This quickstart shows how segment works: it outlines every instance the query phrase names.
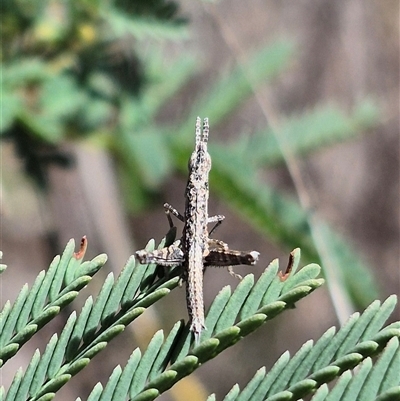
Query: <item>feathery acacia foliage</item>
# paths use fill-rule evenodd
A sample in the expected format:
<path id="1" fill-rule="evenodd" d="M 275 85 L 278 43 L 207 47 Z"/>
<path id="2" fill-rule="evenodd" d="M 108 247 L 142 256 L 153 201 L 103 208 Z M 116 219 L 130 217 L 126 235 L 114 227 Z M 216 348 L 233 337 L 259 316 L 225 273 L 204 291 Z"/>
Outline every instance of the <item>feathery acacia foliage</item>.
<path id="1" fill-rule="evenodd" d="M 90 359 L 105 347 L 109 341 L 124 329 L 126 325 L 136 318 L 149 306 L 167 294 L 171 288 L 177 285 L 178 278 L 160 280 L 153 286 L 155 266 L 150 267 L 139 265 L 135 266 L 135 261 L 132 256 L 115 283 L 112 274 L 109 274 L 95 301 L 90 296 L 86 301 L 79 316 L 73 311 L 59 337 L 55 334 L 51 339 L 42 356 L 36 351 L 24 375 L 20 372 L 17 373 L 7 395 L 7 400 L 38 399 L 54 392 L 89 363 Z M 56 257 L 46 274 L 40 273 L 28 295 L 26 290 L 21 292 L 13 306 L 7 303 L 0 317 L 2 344 L 0 352 L 5 360 L 10 358 L 18 351 L 20 344 L 27 341 L 42 326 L 56 316 L 60 309 L 78 295 L 78 291 L 83 288 L 104 263 L 106 259 L 103 254 L 91 261 L 80 264 L 84 252 L 73 253 L 74 242 L 70 241 L 61 259 Z M 63 277 L 66 285 L 62 288 Z M 30 326 L 35 328 L 27 333 Z"/>
<path id="2" fill-rule="evenodd" d="M 319 388 L 312 399 L 314 401 L 331 400 L 358 400 L 363 401 L 387 399 L 396 400 L 400 395 L 400 377 L 398 373 L 400 365 L 400 349 L 399 345 L 400 329 L 400 321 L 381 329 L 395 307 L 397 301 L 395 296 L 391 296 L 382 304 L 378 301 L 373 302 L 362 315 L 356 313 L 350 317 L 348 321 L 337 333 L 334 327 L 327 330 L 315 344 L 311 340 L 304 344 L 298 352 L 291 358 L 287 351 L 282 355 L 268 373 L 262 367 L 242 391 L 235 385 L 223 401 L 242 401 L 246 400 L 259 401 L 297 400 L 307 395 L 311 395 Z M 340 378 L 330 391 L 325 384 Z M 215 401 L 215 396 L 211 395 L 207 401 Z M 379 358 L 375 361 L 371 358 L 380 354 Z M 352 373 L 351 368 L 360 367 Z"/>
<path id="3" fill-rule="evenodd" d="M 161 329 L 153 337 L 145 351 L 134 350 L 125 368 L 116 367 L 104 388 L 98 383 L 92 392 L 88 400 L 152 400 L 203 364 L 240 340 L 320 286 L 324 281 L 318 278 L 320 267 L 314 263 L 299 269 L 300 251 L 293 251 L 293 268 L 285 281 L 279 273 L 278 260 L 272 262 L 256 282 L 252 274 L 246 275 L 233 292 L 229 286 L 223 288 L 210 306 L 206 319 L 206 330 L 202 333 L 200 344 L 194 347 L 189 325 L 178 321 L 166 337 Z M 285 352 L 268 374 L 262 367 L 241 393 L 236 385 L 224 400 L 294 400 L 316 391 L 314 399 L 335 400 L 335 393 L 364 394 L 372 379 L 379 399 L 390 400 L 393 394 L 398 394 L 399 385 L 397 376 L 394 372 L 399 362 L 399 350 L 400 322 L 382 328 L 397 302 L 393 295 L 382 304 L 376 300 L 361 316 L 356 312 L 336 334 L 332 327 L 317 342 L 308 341 L 292 358 Z M 171 270 L 169 276 L 157 277 L 157 267 L 153 265 L 140 265 L 131 257 L 117 279 L 110 273 L 95 300 L 88 298 L 78 316 L 74 311 L 68 319 L 59 337 L 54 333 L 42 355 L 36 350 L 24 374 L 20 369 L 16 374 L 6 396 L 4 389 L 0 389 L 1 400 L 50 400 L 61 387 L 88 364 L 93 357 L 107 346 L 109 342 L 150 306 L 166 295 L 179 284 L 180 266 Z M 0 351 L 5 361 L 15 355 L 21 345 L 57 314 L 47 312 L 55 307 L 59 309 L 77 295 L 83 282 L 87 283 L 105 262 L 104 254 L 82 264 L 86 241 L 78 253 L 73 253 L 74 242 L 70 241 L 61 258 L 56 257 L 45 275 L 40 273 L 30 292 L 22 291 L 12 307 L 8 302 L 0 317 L 2 344 Z M 329 393 L 325 384 L 340 376 L 340 380 Z M 353 374 L 347 372 L 362 363 L 360 371 Z M 382 353 L 377 362 L 373 364 L 371 358 Z M 154 250 L 154 241 L 150 241 L 147 250 Z M 173 230 L 168 237 L 168 244 L 173 238 Z M 39 280 L 43 290 L 37 290 Z"/>
<path id="4" fill-rule="evenodd" d="M 74 253 L 75 244 L 73 240 L 69 242 L 61 258 L 56 256 L 47 272 L 43 271 L 40 272 L 30 290 L 27 284 L 23 287 L 13 305 L 8 300 L 0 313 L 0 366 L 16 353 L 22 345 L 26 342 L 41 328 L 56 316 L 61 310 L 75 299 L 81 289 L 89 283 L 93 275 L 103 266 L 107 259 L 105 254 L 100 255 L 91 261 L 82 262 L 87 246 L 86 238 L 83 237 L 80 252 Z"/>
<path id="5" fill-rule="evenodd" d="M 229 285 L 221 291 L 211 306 L 206 319 L 207 330 L 203 334 L 199 346 L 192 349 L 192 336 L 187 325 L 178 321 L 164 343 L 162 331 L 155 335 L 143 357 L 137 349 L 132 357 L 138 363 L 129 392 L 131 397 L 156 389 L 159 393 L 168 389 L 181 378 L 189 374 L 201 364 L 214 357 L 259 327 L 266 321 L 286 309 L 321 285 L 323 280 L 317 278 L 321 268 L 316 265 L 308 265 L 295 274 L 299 264 L 300 253 L 298 249 L 294 254 L 294 268 L 289 278 L 284 282 L 278 276 L 278 262 L 274 260 L 255 284 L 252 273 L 245 277 L 232 294 Z M 179 282 L 180 267 L 172 269 L 168 277 L 156 278 L 156 265 L 138 265 L 132 256 L 116 281 L 110 273 L 94 302 L 90 296 L 86 301 L 79 316 L 73 311 L 59 337 L 55 334 L 50 340 L 43 354 L 36 351 L 25 373 L 18 371 L 7 393 L 7 400 L 38 400 L 51 395 L 88 364 L 95 355 L 107 346 L 108 342 L 122 331 L 148 307 L 169 293 Z M 34 284 L 30 293 L 19 297 L 1 316 L 2 334 L 6 340 L 1 350 L 5 360 L 16 354 L 20 344 L 28 340 L 43 324 L 43 320 L 34 317 L 47 316 L 46 323 L 56 316 L 45 312 L 55 305 L 67 304 L 59 301 L 74 288 L 74 298 L 83 286 L 74 284 L 80 277 L 90 277 L 101 267 L 105 260 L 104 256 L 97 257 L 93 261 L 80 264 L 84 251 L 73 254 L 73 241 L 70 241 L 61 259 L 56 257 L 44 279 L 38 276 L 44 290 L 40 292 Z M 15 312 L 24 317 L 19 324 L 15 324 Z M 36 327 L 28 335 L 22 336 L 30 326 Z M 9 352 L 10 344 L 17 344 L 13 352 Z M 148 250 L 154 249 L 154 241 L 150 241 Z M 63 276 L 66 283 L 62 288 Z M 37 305 L 34 313 L 32 305 Z"/>

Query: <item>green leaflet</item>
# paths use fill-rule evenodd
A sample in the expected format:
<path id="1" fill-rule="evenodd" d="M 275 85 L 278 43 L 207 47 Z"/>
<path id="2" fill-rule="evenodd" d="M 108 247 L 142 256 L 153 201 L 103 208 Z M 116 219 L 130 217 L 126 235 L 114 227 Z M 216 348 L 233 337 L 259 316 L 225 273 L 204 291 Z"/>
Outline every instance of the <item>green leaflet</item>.
<path id="1" fill-rule="evenodd" d="M 251 289 L 254 285 L 254 276 L 248 273 L 238 285 L 235 291 L 230 298 L 227 304 L 220 315 L 214 329 L 217 332 L 226 327 L 233 325 L 239 312 Z"/>
<path id="2" fill-rule="evenodd" d="M 140 391 L 140 389 L 144 387 L 147 378 L 150 373 L 153 362 L 156 358 L 161 348 L 164 339 L 163 332 L 159 330 L 153 337 L 147 348 L 146 352 L 144 353 L 132 379 L 132 384 L 130 389 L 129 394 L 131 398 L 135 397 Z"/>

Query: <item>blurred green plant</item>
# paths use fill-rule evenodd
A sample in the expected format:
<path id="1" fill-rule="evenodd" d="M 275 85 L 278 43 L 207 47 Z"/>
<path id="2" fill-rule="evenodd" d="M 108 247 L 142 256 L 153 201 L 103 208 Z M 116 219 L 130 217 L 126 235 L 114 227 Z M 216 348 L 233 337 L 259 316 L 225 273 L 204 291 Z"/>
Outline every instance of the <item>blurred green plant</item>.
<path id="1" fill-rule="evenodd" d="M 50 162 L 69 166 L 73 160 L 58 146 L 67 140 L 87 140 L 102 145 L 111 152 L 117 162 L 127 204 L 131 212 L 137 212 L 148 206 L 152 197 L 166 177 L 174 171 L 186 174 L 187 160 L 193 145 L 193 123 L 197 115 L 210 117 L 212 130 L 246 101 L 253 92 L 252 87 L 263 84 L 279 75 L 293 56 L 293 46 L 287 42 L 277 42 L 256 51 L 246 64 L 246 71 L 252 78 L 252 86 L 239 66 L 214 83 L 189 104 L 184 121 L 157 124 L 157 115 L 176 93 L 197 73 L 195 59 L 185 54 L 171 59 L 164 51 L 165 40 L 176 41 L 188 38 L 187 24 L 179 15 L 175 2 L 161 0 L 149 2 L 58 1 L 50 0 L 34 3 L 21 0 L 3 1 L 1 17 L 3 39 L 1 84 L 3 91 L 1 101 L 2 119 L 1 132 L 4 139 L 12 140 L 25 165 L 26 171 L 41 187 L 47 187 L 46 171 Z M 213 157 L 213 169 L 211 173 L 211 189 L 263 234 L 288 249 L 300 246 L 306 258 L 319 261 L 318 254 L 312 240 L 307 214 L 295 201 L 280 193 L 258 178 L 260 169 L 283 163 L 282 154 L 269 128 L 250 136 L 242 136 L 234 143 L 222 146 L 210 143 L 210 152 Z M 356 105 L 351 113 L 345 114 L 336 105 L 326 105 L 283 120 L 281 130 L 295 154 L 304 155 L 335 143 L 353 138 L 377 121 L 377 109 L 372 101 L 365 100 Z M 340 271 L 341 283 L 357 306 L 364 307 L 378 296 L 375 281 L 365 263 L 333 229 L 325 226 L 325 232 Z"/>
<path id="2" fill-rule="evenodd" d="M 166 38 L 176 40 L 187 36 L 183 18 L 177 18 L 177 7 L 174 2 L 161 0 L 128 2 L 124 1 L 107 2 L 99 1 L 58 1 L 50 0 L 34 3 L 6 0 L 2 5 L 1 21 L 2 27 L 2 73 L 1 78 L 2 92 L 1 103 L 2 117 L 1 132 L 4 138 L 12 138 L 25 163 L 26 171 L 42 186 L 46 185 L 46 167 L 49 162 L 67 163 L 68 157 L 57 152 L 57 145 L 66 140 L 103 135 L 109 135 L 108 143 L 122 141 L 124 130 L 130 128 L 128 113 L 139 114 L 150 82 L 154 88 L 162 75 L 162 71 L 151 66 L 161 57 L 157 53 L 157 41 Z M 139 49 L 144 45 L 144 40 L 154 40 L 151 60 L 141 59 Z M 184 62 L 177 73 L 186 67 Z"/>

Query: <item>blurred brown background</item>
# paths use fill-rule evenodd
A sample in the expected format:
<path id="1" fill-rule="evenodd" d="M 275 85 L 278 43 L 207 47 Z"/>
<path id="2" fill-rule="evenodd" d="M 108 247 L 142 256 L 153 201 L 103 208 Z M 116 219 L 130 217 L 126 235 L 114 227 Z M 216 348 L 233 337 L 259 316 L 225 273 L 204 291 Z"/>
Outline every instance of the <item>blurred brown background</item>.
<path id="1" fill-rule="evenodd" d="M 196 1 L 181 2 L 181 14 L 190 19 L 191 39 L 181 44 L 171 44 L 171 56 L 188 51 L 200 54 L 201 74 L 181 91 L 159 116 L 161 122 L 180 117 L 195 93 L 236 64 L 235 58 L 223 35 L 221 23 L 230 28 L 245 53 L 280 38 L 295 40 L 296 50 L 293 64 L 273 83 L 259 88 L 259 93 L 268 98 L 278 116 L 300 111 L 324 101 L 336 101 L 346 109 L 356 100 L 371 94 L 381 106 L 381 120 L 376 127 L 357 139 L 324 149 L 305 160 L 302 173 L 313 181 L 312 196 L 321 215 L 349 240 L 375 271 L 383 300 L 390 294 L 399 293 L 399 5 L 397 0 L 300 1 L 232 0 L 220 2 L 214 6 Z M 1 154 L 2 180 L 8 187 L 2 197 L 1 246 L 8 269 L 1 277 L 1 300 L 14 299 L 24 282 L 31 284 L 39 271 L 46 268 L 56 252 L 61 252 L 70 237 L 78 241 L 85 233 L 89 239 L 89 257 L 104 251 L 109 255 L 108 269 L 118 273 L 129 256 L 153 237 L 158 241 L 165 235 L 167 225 L 162 206 L 166 201 L 183 211 L 185 179 L 177 176 L 164 183 L 158 206 L 144 214 L 128 219 L 123 211 L 113 165 L 105 154 L 95 149 L 71 147 L 77 158 L 76 169 L 70 170 L 54 169 L 51 173 L 50 202 L 46 201 L 25 179 L 11 147 L 3 144 Z M 242 387 L 262 365 L 270 367 L 287 348 L 293 353 L 307 340 L 318 338 L 327 328 L 337 323 L 326 289 L 322 288 L 298 304 L 296 312 L 288 311 L 195 373 L 204 387 L 197 390 L 199 396 L 215 392 L 220 400 L 237 381 Z M 105 381 L 116 364 L 124 364 L 137 339 L 152 335 L 157 328 L 151 326 L 151 313 L 157 313 L 166 332 L 178 318 L 186 317 L 184 290 L 176 290 L 161 302 L 156 311 L 147 311 L 149 318 L 143 316 L 142 333 L 135 337 L 127 330 L 115 346 L 97 357 L 85 370 L 86 380 L 76 377 L 62 391 L 58 399 L 73 399 L 84 396 L 98 380 Z M 284 265 L 288 256 L 254 231 L 214 197 L 211 187 L 210 214 L 225 214 L 226 219 L 217 235 L 234 249 L 257 249 L 262 255 L 256 270 L 262 270 L 272 259 L 279 257 Z M 211 120 L 211 141 L 217 143 L 229 142 L 242 132 L 251 132 L 267 124 L 256 99 L 251 97 L 232 120 L 214 130 Z M 224 285 L 237 283 L 223 269 L 208 270 L 205 279 L 206 306 Z M 26 349 L 26 353 L 11 361 L 2 375 L 6 387 L 10 381 L 7 371 L 14 372 L 17 366 L 25 366 L 34 349 L 47 341 L 45 328 Z M 296 197 L 290 176 L 284 167 L 266 172 L 263 179 Z M 184 399 L 184 387 L 164 395 L 161 399 Z M 53 230 L 57 230 L 58 242 L 50 247 L 48 237 Z M 96 283 L 86 290 L 95 293 Z M 238 273 L 244 274 L 247 268 L 237 268 Z"/>

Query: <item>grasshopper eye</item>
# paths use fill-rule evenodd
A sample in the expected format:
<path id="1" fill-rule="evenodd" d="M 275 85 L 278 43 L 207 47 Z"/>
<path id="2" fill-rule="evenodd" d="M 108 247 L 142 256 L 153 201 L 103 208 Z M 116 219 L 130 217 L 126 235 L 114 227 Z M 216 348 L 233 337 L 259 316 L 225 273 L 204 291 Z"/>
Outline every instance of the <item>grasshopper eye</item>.
<path id="1" fill-rule="evenodd" d="M 191 171 L 195 168 L 196 164 L 196 156 L 193 152 L 188 162 L 188 170 Z"/>

